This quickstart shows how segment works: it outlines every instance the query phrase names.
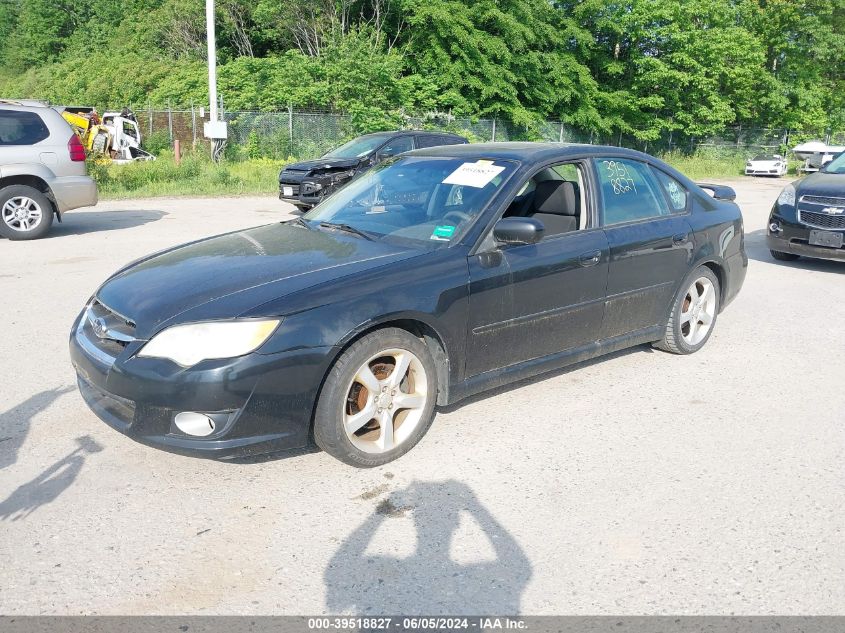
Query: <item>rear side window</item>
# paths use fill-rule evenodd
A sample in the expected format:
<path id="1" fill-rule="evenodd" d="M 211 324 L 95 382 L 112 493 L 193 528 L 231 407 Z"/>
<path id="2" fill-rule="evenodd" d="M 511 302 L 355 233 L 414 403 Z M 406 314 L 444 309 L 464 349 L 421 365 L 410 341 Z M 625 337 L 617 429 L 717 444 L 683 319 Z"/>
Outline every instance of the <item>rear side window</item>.
<path id="1" fill-rule="evenodd" d="M 654 172 L 669 201 L 670 206 L 673 212 L 683 212 L 687 209 L 688 194 L 687 190 L 674 178 L 655 168 Z"/>
<path id="2" fill-rule="evenodd" d="M 596 164 L 602 196 L 602 224 L 610 225 L 670 215 L 670 211 L 659 184 L 650 169 L 648 165 L 632 160 L 613 158 L 596 160 Z"/>
<path id="3" fill-rule="evenodd" d="M 48 138 L 49 130 L 40 117 L 35 112 L 2 110 L 0 114 L 0 146 L 19 145 L 32 145 Z"/>

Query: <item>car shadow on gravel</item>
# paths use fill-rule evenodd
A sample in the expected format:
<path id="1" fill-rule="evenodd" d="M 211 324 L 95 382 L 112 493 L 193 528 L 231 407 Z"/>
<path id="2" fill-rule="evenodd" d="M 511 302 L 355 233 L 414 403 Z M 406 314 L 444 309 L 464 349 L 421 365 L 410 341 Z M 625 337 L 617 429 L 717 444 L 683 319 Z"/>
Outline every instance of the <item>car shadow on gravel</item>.
<path id="1" fill-rule="evenodd" d="M 746 251 L 749 259 L 783 267 L 810 270 L 821 272 L 845 274 L 845 262 L 803 257 L 793 261 L 778 261 L 773 258 L 766 244 L 766 229 L 760 229 L 746 234 Z"/>
<path id="2" fill-rule="evenodd" d="M 465 483 L 454 480 L 427 482 L 413 482 L 405 489 L 393 492 L 376 503 L 373 513 L 344 540 L 332 557 L 324 573 L 326 589 L 326 610 L 331 613 L 353 613 L 359 615 L 391 614 L 498 615 L 519 613 L 522 594 L 532 575 L 530 561 L 515 538 L 502 526 Z M 416 535 L 414 551 L 406 556 L 395 554 L 401 535 L 407 535 L 410 528 Z"/>
<path id="3" fill-rule="evenodd" d="M 168 214 L 160 210 L 133 210 L 75 212 L 71 211 L 62 217 L 62 223 L 55 222 L 46 238 L 53 239 L 71 235 L 80 235 L 90 233 L 111 231 L 132 228 L 160 220 Z"/>

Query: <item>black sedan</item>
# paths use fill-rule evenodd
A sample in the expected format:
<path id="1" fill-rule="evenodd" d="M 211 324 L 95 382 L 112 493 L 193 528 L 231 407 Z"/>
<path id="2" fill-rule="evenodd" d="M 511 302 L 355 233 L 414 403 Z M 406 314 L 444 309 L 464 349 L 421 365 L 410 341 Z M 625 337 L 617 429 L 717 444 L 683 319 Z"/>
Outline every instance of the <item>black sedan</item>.
<path id="1" fill-rule="evenodd" d="M 381 132 L 360 136 L 329 152 L 318 159 L 289 164 L 282 169 L 279 175 L 279 198 L 296 206 L 301 210 L 308 210 L 355 177 L 389 158 L 411 150 L 446 145 L 468 143 L 466 138 L 451 133 L 408 130 L 389 132 Z"/>
<path id="2" fill-rule="evenodd" d="M 845 152 L 814 174 L 786 186 L 780 194 L 771 211 L 767 234 L 767 244 L 773 257 L 781 261 L 792 261 L 802 256 L 845 261 Z"/>
<path id="3" fill-rule="evenodd" d="M 435 406 L 453 403 L 481 391 L 630 346 L 648 343 L 679 355 L 698 351 L 712 334 L 718 314 L 739 293 L 747 268 L 741 215 L 730 188 L 708 185 L 712 195 L 657 159 L 635 151 L 597 146 L 508 143 L 438 147 L 402 155 L 358 178 L 302 218 L 197 241 L 135 262 L 113 275 L 96 291 L 73 325 L 69 343 L 81 393 L 92 410 L 112 427 L 143 443 L 181 453 L 224 458 L 307 446 L 311 440 L 335 457 L 355 466 L 377 466 L 401 456 L 420 440 L 433 421 Z"/>

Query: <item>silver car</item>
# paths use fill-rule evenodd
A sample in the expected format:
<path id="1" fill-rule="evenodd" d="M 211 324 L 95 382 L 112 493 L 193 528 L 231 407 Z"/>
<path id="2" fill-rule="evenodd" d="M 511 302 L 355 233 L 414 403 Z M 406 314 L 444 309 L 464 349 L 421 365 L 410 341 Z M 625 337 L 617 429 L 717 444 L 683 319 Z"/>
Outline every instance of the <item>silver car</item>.
<path id="1" fill-rule="evenodd" d="M 95 182 L 87 175 L 84 146 L 70 126 L 56 110 L 30 102 L 25 103 L 0 100 L 0 236 L 15 240 L 36 239 L 48 234 L 55 215 L 61 222 L 61 214 L 68 210 L 97 204 L 97 190 Z"/>

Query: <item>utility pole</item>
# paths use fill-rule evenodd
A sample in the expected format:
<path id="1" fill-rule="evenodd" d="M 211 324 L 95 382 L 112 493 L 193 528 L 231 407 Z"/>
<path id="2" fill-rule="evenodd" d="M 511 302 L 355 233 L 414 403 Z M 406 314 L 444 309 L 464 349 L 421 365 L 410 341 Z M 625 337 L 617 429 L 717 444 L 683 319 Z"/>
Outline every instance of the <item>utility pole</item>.
<path id="1" fill-rule="evenodd" d="M 218 119 L 218 106 L 216 60 L 215 8 L 215 0 L 206 0 L 206 15 L 209 89 L 210 121 L 204 123 L 204 137 L 211 139 L 212 151 L 212 157 L 215 162 L 219 161 L 224 149 L 227 136 L 227 126 L 225 122 Z"/>

